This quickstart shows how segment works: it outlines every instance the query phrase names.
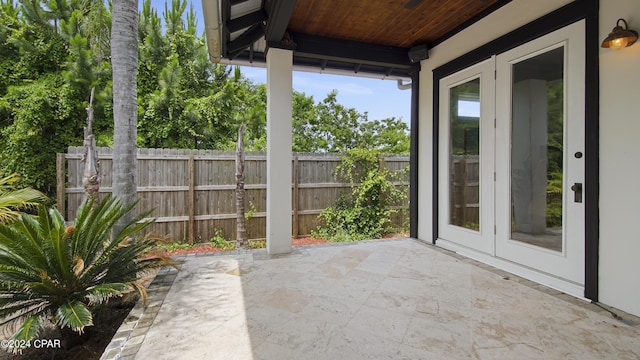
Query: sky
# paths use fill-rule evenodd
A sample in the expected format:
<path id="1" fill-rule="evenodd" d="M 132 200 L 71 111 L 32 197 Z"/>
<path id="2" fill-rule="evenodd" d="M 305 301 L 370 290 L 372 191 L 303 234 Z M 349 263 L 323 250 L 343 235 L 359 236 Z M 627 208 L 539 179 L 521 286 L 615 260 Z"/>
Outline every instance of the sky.
<path id="1" fill-rule="evenodd" d="M 315 102 L 320 102 L 334 89 L 338 91 L 337 99 L 340 104 L 350 108 L 354 108 L 361 113 L 368 113 L 368 120 L 379 120 L 392 117 L 402 120 L 408 124 L 410 123 L 410 111 L 411 91 L 398 89 L 396 80 L 387 80 L 367 78 L 363 77 L 294 71 L 293 78 L 293 87 L 295 91 L 303 92 L 308 96 L 313 96 Z M 256 83 L 266 83 L 266 69 L 262 68 L 242 66 L 241 71 L 246 77 Z M 204 30 L 204 20 L 202 14 L 202 4 L 200 0 L 187 0 L 192 6 L 197 16 L 199 33 Z M 163 15 L 165 0 L 152 0 L 152 6 L 157 10 L 159 15 Z M 142 1 L 138 2 L 142 7 Z"/>
<path id="2" fill-rule="evenodd" d="M 338 92 L 337 101 L 343 105 L 357 110 L 361 113 L 367 112 L 369 120 L 379 120 L 392 117 L 402 120 L 408 124 L 410 123 L 410 106 L 411 90 L 398 90 L 397 80 L 385 80 L 350 76 L 294 71 L 293 76 L 293 88 L 298 91 L 303 92 L 308 96 L 313 96 L 315 102 L 320 102 L 335 88 Z M 266 83 L 266 69 L 254 67 L 241 67 L 242 73 L 255 83 Z"/>

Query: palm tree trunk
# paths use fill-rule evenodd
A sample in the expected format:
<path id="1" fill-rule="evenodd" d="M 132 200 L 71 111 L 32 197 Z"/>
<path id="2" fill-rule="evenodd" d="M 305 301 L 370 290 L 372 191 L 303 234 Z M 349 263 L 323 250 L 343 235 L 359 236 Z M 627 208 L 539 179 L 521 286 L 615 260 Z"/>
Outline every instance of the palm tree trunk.
<path id="1" fill-rule="evenodd" d="M 111 52 L 113 92 L 114 133 L 113 154 L 113 194 L 121 199 L 125 205 L 131 204 L 136 200 L 137 182 L 137 148 L 136 144 L 137 128 L 137 85 L 136 81 L 138 56 L 138 15 L 137 0 L 113 0 L 112 11 Z M 128 216 L 120 221 L 119 227 L 131 220 L 134 215 L 132 211 Z"/>
<path id="2" fill-rule="evenodd" d="M 96 150 L 96 142 L 92 131 L 93 117 L 93 101 L 95 88 L 92 88 L 90 95 L 89 105 L 86 110 L 87 112 L 87 123 L 84 129 L 84 156 L 82 161 L 84 166 L 83 177 L 83 185 L 85 190 L 84 197 L 93 197 L 97 200 L 100 184 L 100 164 Z"/>
<path id="3" fill-rule="evenodd" d="M 245 221 L 245 192 L 244 183 L 245 179 L 244 174 L 245 159 L 244 152 L 244 124 L 241 124 L 238 130 L 238 136 L 236 150 L 235 174 L 236 178 L 236 222 L 237 226 L 236 237 L 236 248 L 241 248 L 246 249 L 249 247 L 247 238 L 248 236 Z"/>

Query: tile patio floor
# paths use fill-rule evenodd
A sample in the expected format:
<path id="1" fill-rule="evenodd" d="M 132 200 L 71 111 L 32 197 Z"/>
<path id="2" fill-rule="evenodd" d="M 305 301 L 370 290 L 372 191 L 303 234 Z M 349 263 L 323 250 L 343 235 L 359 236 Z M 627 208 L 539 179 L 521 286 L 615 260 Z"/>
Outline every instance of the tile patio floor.
<path id="1" fill-rule="evenodd" d="M 637 318 L 624 314 L 625 321 L 617 320 L 601 308 L 476 262 L 411 239 L 365 241 L 354 244 L 296 248 L 292 254 L 284 256 L 269 256 L 262 250 L 219 256 L 187 256 L 180 272 L 168 269 L 161 271 L 149 289 L 150 299 L 145 306 L 136 306 L 103 355 L 103 359 L 274 359 L 336 359 L 343 360 L 378 359 L 640 359 L 640 326 Z"/>

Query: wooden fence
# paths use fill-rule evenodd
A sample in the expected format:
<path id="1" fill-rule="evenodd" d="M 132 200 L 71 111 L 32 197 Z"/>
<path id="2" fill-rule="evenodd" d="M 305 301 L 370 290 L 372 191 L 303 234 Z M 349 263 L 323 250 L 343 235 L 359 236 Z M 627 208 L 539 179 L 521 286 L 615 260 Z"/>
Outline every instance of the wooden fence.
<path id="1" fill-rule="evenodd" d="M 479 223 L 479 206 L 480 200 L 479 187 L 480 183 L 479 178 L 480 172 L 478 155 L 455 155 L 451 158 L 450 181 L 450 222 L 455 225 L 476 228 Z"/>
<path id="2" fill-rule="evenodd" d="M 153 216 L 156 220 L 150 231 L 170 238 L 174 241 L 209 242 L 217 233 L 228 239 L 235 239 L 235 153 L 219 151 L 160 149 L 138 149 L 138 211 L 154 208 Z M 294 154 L 292 159 L 293 235 L 297 237 L 307 235 L 317 226 L 316 219 L 321 210 L 334 204 L 339 195 L 350 190 L 350 185 L 336 179 L 335 171 L 341 157 L 334 154 L 301 154 Z M 246 210 L 251 214 L 247 227 L 250 239 L 264 239 L 266 232 L 266 155 L 262 153 L 247 153 L 245 167 Z M 82 147 L 70 147 L 67 154 L 57 154 L 58 202 L 61 211 L 64 215 L 66 203 L 66 219 L 73 219 L 83 196 L 82 177 Z M 111 174 L 112 148 L 98 148 L 101 170 L 100 196 L 111 192 L 112 178 Z M 408 156 L 384 156 L 379 163 L 391 171 L 406 169 L 409 163 Z M 392 225 L 399 229 L 408 221 L 408 198 L 393 207 L 398 210 L 392 220 Z M 408 172 L 404 172 L 404 178 L 394 183 L 398 188 L 408 189 Z M 65 171 L 68 176 L 64 184 Z"/>

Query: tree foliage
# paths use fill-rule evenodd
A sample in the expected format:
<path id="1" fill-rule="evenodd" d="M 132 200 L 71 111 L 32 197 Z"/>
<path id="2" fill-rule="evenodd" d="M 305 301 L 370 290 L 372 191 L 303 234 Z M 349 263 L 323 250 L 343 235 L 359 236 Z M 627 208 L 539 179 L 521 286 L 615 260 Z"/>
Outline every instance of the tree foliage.
<path id="1" fill-rule="evenodd" d="M 91 88 L 95 88 L 94 129 L 98 146 L 113 146 L 112 74 L 110 52 L 111 10 L 101 0 L 0 0 L 0 162 L 1 176 L 16 173 L 22 174 L 22 185 L 36 188 L 53 197 L 55 190 L 55 153 L 66 152 L 67 146 L 81 146 L 83 138 L 83 129 Z M 266 86 L 249 81 L 238 68 L 212 63 L 209 59 L 204 36 L 198 33 L 195 13 L 185 0 L 170 0 L 159 13 L 148 0 L 143 0 L 139 11 L 138 44 L 137 108 L 138 112 L 137 147 L 213 149 L 234 150 L 238 125 L 245 124 L 245 144 L 247 151 L 266 151 Z M 360 147 L 372 148 L 384 153 L 407 153 L 409 148 L 407 123 L 395 118 L 370 120 L 366 114 L 338 103 L 338 94 L 335 90 L 319 101 L 301 92 L 293 92 L 293 152 L 343 152 Z"/>
<path id="2" fill-rule="evenodd" d="M 563 180 L 563 148 L 564 112 L 563 108 L 564 104 L 564 90 L 562 80 L 548 83 L 547 92 L 548 109 L 547 126 L 547 156 L 548 160 L 547 167 L 547 192 L 546 223 L 548 227 L 557 227 L 562 226 L 562 202 Z"/>
<path id="3" fill-rule="evenodd" d="M 139 78 L 139 105 L 140 117 L 138 144 L 142 147 L 210 149 L 235 149 L 235 135 L 248 107 L 252 104 L 251 98 L 255 87 L 243 77 L 239 69 L 212 63 L 209 59 L 204 38 L 196 35 L 196 21 L 192 7 L 187 11 L 187 4 L 185 0 L 172 0 L 171 7 L 166 5 L 161 19 L 151 6 L 149 0 L 145 0 L 140 15 L 139 41 L 140 45 Z"/>
<path id="4" fill-rule="evenodd" d="M 96 108 L 96 127 L 100 129 L 109 126 L 108 103 L 110 99 L 106 88 L 110 84 L 104 54 L 96 55 L 103 50 L 99 44 L 109 40 L 100 31 L 100 20 L 107 14 L 103 1 L 86 2 L 59 0 L 52 2 L 26 1 L 16 4 L 11 0 L 0 0 L 0 55 L 0 72 L 10 74 L 0 80 L 0 165 L 4 175 L 18 173 L 22 175 L 22 185 L 36 188 L 52 196 L 55 190 L 55 152 L 64 152 L 68 146 L 82 144 L 82 126 L 91 86 L 99 89 L 98 104 Z M 95 13 L 103 14 L 96 18 Z"/>
<path id="5" fill-rule="evenodd" d="M 331 152 L 344 153 L 357 148 L 366 148 L 389 154 L 405 154 L 409 152 L 409 130 L 407 124 L 394 118 L 370 121 L 367 113 L 360 113 L 356 109 L 346 107 L 337 101 L 338 92 L 334 89 L 320 103 L 314 103 L 313 97 L 308 97 L 303 93 L 294 91 L 293 102 L 293 145 L 294 151 L 305 152 Z"/>

